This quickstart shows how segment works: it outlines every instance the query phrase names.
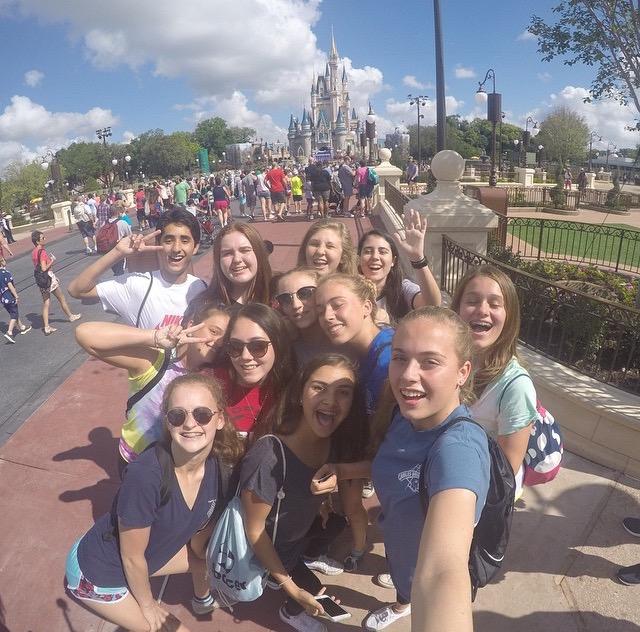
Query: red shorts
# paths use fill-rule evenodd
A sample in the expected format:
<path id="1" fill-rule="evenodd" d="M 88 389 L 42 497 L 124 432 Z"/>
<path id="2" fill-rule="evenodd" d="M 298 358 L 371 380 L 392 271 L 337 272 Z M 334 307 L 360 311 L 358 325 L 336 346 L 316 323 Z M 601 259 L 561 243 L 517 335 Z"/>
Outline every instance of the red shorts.
<path id="1" fill-rule="evenodd" d="M 219 210 L 225 210 L 229 208 L 229 204 L 227 200 L 221 200 L 219 201 L 215 201 L 214 206 L 215 211 Z"/>

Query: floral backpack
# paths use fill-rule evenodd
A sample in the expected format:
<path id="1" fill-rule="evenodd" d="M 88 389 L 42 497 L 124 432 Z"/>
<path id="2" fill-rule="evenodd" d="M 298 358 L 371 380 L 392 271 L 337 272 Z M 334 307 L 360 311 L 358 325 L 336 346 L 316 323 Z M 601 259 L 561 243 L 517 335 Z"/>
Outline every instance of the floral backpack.
<path id="1" fill-rule="evenodd" d="M 552 415 L 538 400 L 535 405 L 541 419 L 535 421 L 531 427 L 531 433 L 525 455 L 523 485 L 530 486 L 546 483 L 554 479 L 560 469 L 563 452 L 563 441 L 560 427 Z M 506 390 L 512 382 L 521 377 L 531 378 L 528 374 L 523 373 L 511 379 L 506 385 L 503 391 L 498 404 L 498 411 Z"/>

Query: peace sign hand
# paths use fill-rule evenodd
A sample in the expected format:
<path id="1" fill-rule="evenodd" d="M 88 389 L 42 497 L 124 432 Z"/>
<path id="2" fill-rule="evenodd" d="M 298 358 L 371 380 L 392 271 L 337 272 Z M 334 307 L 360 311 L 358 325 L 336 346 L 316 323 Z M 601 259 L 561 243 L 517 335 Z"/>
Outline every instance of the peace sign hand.
<path id="1" fill-rule="evenodd" d="M 118 252 L 124 256 L 129 256 L 139 252 L 150 252 L 162 250 L 162 246 L 155 244 L 155 239 L 161 232 L 159 229 L 147 235 L 144 235 L 140 233 L 126 236 L 119 240 L 115 247 Z"/>
<path id="2" fill-rule="evenodd" d="M 170 350 L 181 344 L 202 343 L 208 343 L 211 337 L 194 337 L 193 334 L 205 327 L 204 322 L 197 325 L 183 329 L 180 325 L 169 325 L 157 330 L 154 336 L 154 345 L 166 350 Z"/>
<path id="3" fill-rule="evenodd" d="M 394 238 L 400 250 L 403 251 L 410 261 L 419 261 L 425 256 L 424 249 L 424 245 L 427 227 L 427 219 L 418 212 L 411 209 L 405 213 L 403 218 L 404 224 L 404 229 L 400 229 L 394 234 Z"/>

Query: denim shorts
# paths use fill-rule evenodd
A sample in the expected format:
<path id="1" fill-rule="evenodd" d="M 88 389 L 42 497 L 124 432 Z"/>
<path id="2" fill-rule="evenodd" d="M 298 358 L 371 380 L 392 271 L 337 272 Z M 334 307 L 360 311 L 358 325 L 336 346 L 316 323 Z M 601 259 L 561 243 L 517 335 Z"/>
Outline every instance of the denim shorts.
<path id="1" fill-rule="evenodd" d="M 80 600 L 102 603 L 115 603 L 121 601 L 128 595 L 129 591 L 127 587 L 99 587 L 94 585 L 83 575 L 78 563 L 77 550 L 81 538 L 79 538 L 72 547 L 67 557 L 66 566 L 66 579 L 67 589 L 71 595 Z"/>

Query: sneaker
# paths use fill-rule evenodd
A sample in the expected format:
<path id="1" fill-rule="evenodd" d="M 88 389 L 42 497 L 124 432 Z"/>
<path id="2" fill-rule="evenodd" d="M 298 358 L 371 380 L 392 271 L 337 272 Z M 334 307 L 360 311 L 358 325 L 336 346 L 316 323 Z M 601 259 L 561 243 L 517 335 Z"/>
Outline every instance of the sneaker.
<path id="1" fill-rule="evenodd" d="M 49 327 L 44 329 L 44 335 L 48 336 L 57 331 L 57 329 L 53 327 L 49 326 Z"/>
<path id="2" fill-rule="evenodd" d="M 82 316 L 82 314 L 72 314 L 69 318 L 69 322 L 73 322 L 79 320 Z"/>
<path id="3" fill-rule="evenodd" d="M 411 611 L 410 605 L 401 612 L 396 612 L 391 605 L 389 605 L 372 612 L 367 616 L 363 622 L 364 629 L 370 631 L 375 631 L 384 629 L 399 619 L 410 615 Z"/>
<path id="4" fill-rule="evenodd" d="M 326 575 L 332 576 L 341 574 L 344 570 L 343 565 L 325 555 L 322 555 L 316 558 L 304 558 L 304 563 L 310 570 L 314 570 Z"/>
<path id="5" fill-rule="evenodd" d="M 358 566 L 362 559 L 365 551 L 354 551 L 352 550 L 343 561 L 344 570 L 348 572 L 353 572 L 357 570 Z"/>
<path id="6" fill-rule="evenodd" d="M 92 252 L 91 248 L 86 248 L 85 252 L 87 256 L 90 256 L 91 255 L 93 251 Z"/>
<path id="7" fill-rule="evenodd" d="M 622 525 L 627 532 L 632 535 L 636 537 L 640 537 L 640 518 L 628 517 L 622 520 Z"/>
<path id="8" fill-rule="evenodd" d="M 623 584 L 628 585 L 636 585 L 640 584 L 640 564 L 636 564 L 634 565 L 620 568 L 616 574 L 617 579 Z"/>
<path id="9" fill-rule="evenodd" d="M 389 573 L 381 573 L 376 576 L 374 581 L 378 585 L 384 588 L 392 589 L 396 588 Z"/>
<path id="10" fill-rule="evenodd" d="M 15 344 L 15 340 L 14 336 L 10 334 L 8 332 L 4 334 L 5 339 L 12 344 Z"/>
<path id="11" fill-rule="evenodd" d="M 366 499 L 372 497 L 375 492 L 375 490 L 373 486 L 372 481 L 368 480 L 367 482 L 366 480 L 363 486 L 362 497 Z"/>
<path id="12" fill-rule="evenodd" d="M 22 335 L 26 334 L 27 333 L 32 330 L 32 326 L 24 326 L 20 331 L 19 333 Z"/>
<path id="13" fill-rule="evenodd" d="M 326 626 L 319 620 L 309 615 L 304 611 L 296 615 L 292 615 L 288 614 L 283 605 L 279 610 L 279 618 L 293 628 L 301 632 L 328 632 Z"/>
<path id="14" fill-rule="evenodd" d="M 194 596 L 191 600 L 191 606 L 192 612 L 196 615 L 203 615 L 211 612 L 221 606 L 213 597 L 210 592 L 207 597 L 203 599 L 198 598 Z"/>
<path id="15" fill-rule="evenodd" d="M 265 583 L 268 588 L 272 590 L 277 591 L 281 590 L 282 587 L 280 585 L 271 575 L 267 575 L 267 579 L 266 579 Z"/>

